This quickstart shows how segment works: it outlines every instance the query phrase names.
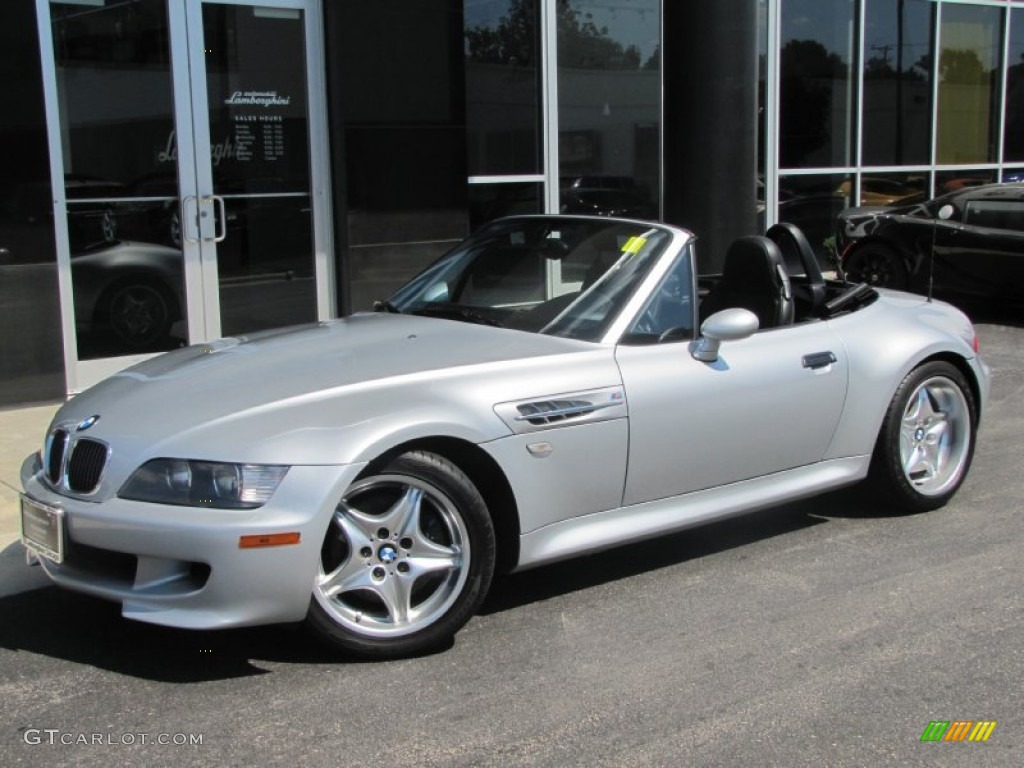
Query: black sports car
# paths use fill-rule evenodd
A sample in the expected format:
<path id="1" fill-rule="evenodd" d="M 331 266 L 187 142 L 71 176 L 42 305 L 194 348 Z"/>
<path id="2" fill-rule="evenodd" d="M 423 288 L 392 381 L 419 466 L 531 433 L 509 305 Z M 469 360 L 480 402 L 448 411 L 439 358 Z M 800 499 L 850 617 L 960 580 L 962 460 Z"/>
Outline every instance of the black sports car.
<path id="1" fill-rule="evenodd" d="M 962 189 L 923 203 L 901 207 L 850 208 L 840 214 L 837 224 L 836 245 L 849 280 L 927 294 L 931 280 L 935 293 L 947 297 L 982 297 L 1024 304 L 1024 183 L 986 185 Z M 939 214 L 947 205 L 948 219 Z"/>

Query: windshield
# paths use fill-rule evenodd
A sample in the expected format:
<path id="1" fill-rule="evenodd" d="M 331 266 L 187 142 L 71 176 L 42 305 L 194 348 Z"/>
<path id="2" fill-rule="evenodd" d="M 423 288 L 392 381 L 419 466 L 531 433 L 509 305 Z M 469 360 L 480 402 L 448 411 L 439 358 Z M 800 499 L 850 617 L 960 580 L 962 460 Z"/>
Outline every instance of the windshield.
<path id="1" fill-rule="evenodd" d="M 670 232 L 649 224 L 609 220 L 544 217 L 495 221 L 479 231 L 421 273 L 381 306 L 392 311 L 449 318 L 591 341 L 599 341 L 671 241 Z"/>

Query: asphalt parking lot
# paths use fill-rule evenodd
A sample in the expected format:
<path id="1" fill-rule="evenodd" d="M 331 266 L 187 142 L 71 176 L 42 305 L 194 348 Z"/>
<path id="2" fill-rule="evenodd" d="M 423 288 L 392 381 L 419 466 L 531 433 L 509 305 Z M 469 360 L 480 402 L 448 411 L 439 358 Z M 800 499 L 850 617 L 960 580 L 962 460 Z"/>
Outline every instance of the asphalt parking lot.
<path id="1" fill-rule="evenodd" d="M 116 606 L 52 588 L 36 569 L 26 568 L 19 543 L 0 550 L 0 765 L 149 765 L 684 766 L 1019 766 L 1024 745 L 1024 472 L 1024 328 L 990 322 L 979 326 L 983 354 L 994 369 L 993 394 L 983 421 L 972 474 L 958 496 L 944 509 L 922 515 L 896 516 L 849 490 L 595 556 L 505 578 L 451 647 L 437 654 L 391 663 L 354 663 L 332 655 L 292 626 L 201 633 L 177 631 L 121 620 Z M 996 721 L 985 743 L 920 741 L 930 721 Z"/>

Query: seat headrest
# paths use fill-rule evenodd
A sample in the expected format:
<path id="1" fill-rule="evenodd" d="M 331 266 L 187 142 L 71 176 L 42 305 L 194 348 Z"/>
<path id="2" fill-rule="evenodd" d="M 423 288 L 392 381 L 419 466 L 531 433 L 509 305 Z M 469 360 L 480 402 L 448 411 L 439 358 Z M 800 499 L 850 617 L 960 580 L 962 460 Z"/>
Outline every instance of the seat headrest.
<path id="1" fill-rule="evenodd" d="M 765 237 L 759 236 L 747 236 L 738 239 L 731 244 L 727 252 L 723 269 L 723 280 L 732 285 L 743 285 L 748 290 L 779 290 L 783 285 L 784 270 L 781 252 L 775 243 Z"/>

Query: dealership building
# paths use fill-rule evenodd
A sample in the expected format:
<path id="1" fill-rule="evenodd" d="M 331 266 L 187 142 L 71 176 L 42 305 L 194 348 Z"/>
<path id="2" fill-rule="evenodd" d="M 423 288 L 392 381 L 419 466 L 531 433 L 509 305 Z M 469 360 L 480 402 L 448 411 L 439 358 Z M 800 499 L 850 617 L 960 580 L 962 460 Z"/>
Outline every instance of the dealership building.
<path id="1" fill-rule="evenodd" d="M 717 271 L 729 241 L 782 220 L 799 224 L 825 260 L 835 215 L 850 204 L 900 205 L 973 184 L 1024 178 L 1024 1 L 1003 0 L 427 0 L 5 0 L 0 7 L 0 407 L 58 399 L 150 355 L 188 344 L 364 311 L 481 224 L 505 214 L 573 212 L 659 218 L 695 231 L 703 271 Z"/>

